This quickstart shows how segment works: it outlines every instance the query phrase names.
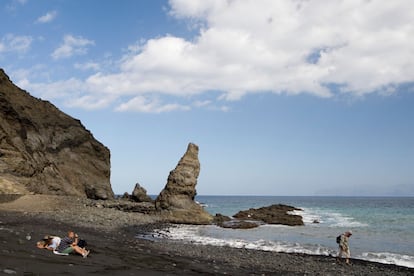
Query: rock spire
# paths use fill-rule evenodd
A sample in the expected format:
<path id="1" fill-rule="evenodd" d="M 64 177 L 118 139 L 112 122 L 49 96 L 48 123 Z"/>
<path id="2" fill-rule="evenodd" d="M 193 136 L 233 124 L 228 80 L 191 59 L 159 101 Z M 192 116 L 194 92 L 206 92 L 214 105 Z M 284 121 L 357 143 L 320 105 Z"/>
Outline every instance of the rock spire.
<path id="1" fill-rule="evenodd" d="M 199 149 L 197 145 L 190 143 L 185 154 L 183 156 L 178 163 L 175 169 L 170 172 L 165 188 L 161 192 L 155 201 L 156 209 L 162 212 L 170 222 L 177 223 L 202 224 L 207 224 L 212 221 L 213 217 L 194 201 L 196 194 L 196 187 L 200 169 L 200 163 L 198 157 L 198 153 Z"/>

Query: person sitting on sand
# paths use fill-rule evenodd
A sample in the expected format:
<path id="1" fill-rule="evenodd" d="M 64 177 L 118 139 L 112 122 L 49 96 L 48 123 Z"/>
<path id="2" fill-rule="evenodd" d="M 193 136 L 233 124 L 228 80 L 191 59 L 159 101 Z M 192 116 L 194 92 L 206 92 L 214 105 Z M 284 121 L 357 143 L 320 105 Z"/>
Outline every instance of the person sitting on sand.
<path id="1" fill-rule="evenodd" d="M 60 244 L 61 240 L 61 238 L 57 236 L 53 236 L 47 235 L 49 236 L 45 236 L 44 239 L 38 242 L 37 243 L 37 247 L 41 249 L 45 249 L 53 251 L 55 251 Z"/>
<path id="2" fill-rule="evenodd" d="M 74 231 L 69 231 L 67 237 L 61 239 L 61 241 L 56 251 L 60 253 L 67 254 L 73 253 L 74 252 L 79 254 L 86 258 L 90 252 L 90 251 L 87 250 L 78 246 L 78 235 L 73 232 Z"/>
<path id="3" fill-rule="evenodd" d="M 349 240 L 349 239 L 352 235 L 352 231 L 347 231 L 340 236 L 339 249 L 338 257 L 340 258 L 345 257 L 346 259 L 346 264 L 350 264 L 350 260 L 349 262 L 350 257 Z"/>

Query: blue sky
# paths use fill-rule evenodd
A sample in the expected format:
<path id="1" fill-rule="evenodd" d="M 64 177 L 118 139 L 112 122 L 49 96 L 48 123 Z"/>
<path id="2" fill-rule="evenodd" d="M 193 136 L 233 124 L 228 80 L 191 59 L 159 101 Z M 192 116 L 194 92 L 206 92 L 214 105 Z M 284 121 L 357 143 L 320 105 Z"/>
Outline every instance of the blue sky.
<path id="1" fill-rule="evenodd" d="M 199 144 L 201 171 L 197 188 L 199 195 L 351 195 L 368 196 L 395 195 L 414 196 L 414 27 L 412 13 L 414 3 L 408 0 L 372 1 L 233 0 L 164 0 L 131 1 L 65 0 L 5 0 L 0 3 L 0 67 L 5 69 L 13 82 L 33 95 L 52 102 L 63 111 L 78 119 L 103 143 L 111 149 L 111 182 L 115 193 L 131 192 L 137 181 L 152 194 L 158 194 L 190 142 Z"/>

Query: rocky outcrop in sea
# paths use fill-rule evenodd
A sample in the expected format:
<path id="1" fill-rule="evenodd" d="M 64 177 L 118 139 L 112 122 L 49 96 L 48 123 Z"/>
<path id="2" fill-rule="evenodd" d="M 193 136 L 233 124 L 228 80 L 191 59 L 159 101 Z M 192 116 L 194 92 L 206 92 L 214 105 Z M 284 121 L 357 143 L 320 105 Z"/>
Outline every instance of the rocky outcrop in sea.
<path id="1" fill-rule="evenodd" d="M 295 211 L 301 211 L 301 209 L 291 206 L 280 204 L 275 204 L 270 206 L 258 208 L 257 209 L 253 208 L 249 209 L 250 210 L 241 211 L 234 215 L 233 217 L 239 220 L 251 220 L 260 221 L 269 224 L 279 224 L 291 226 L 299 226 L 304 225 L 302 218 L 302 216 L 292 213 Z"/>
<path id="2" fill-rule="evenodd" d="M 241 229 L 248 229 L 257 227 L 264 224 L 278 224 L 290 226 L 300 226 L 304 225 L 303 221 L 302 216 L 292 213 L 295 211 L 301 211 L 301 209 L 291 206 L 280 204 L 275 204 L 270 206 L 258 208 L 251 208 L 248 210 L 240 211 L 236 214 L 231 217 L 225 216 L 221 214 L 216 214 L 213 222 L 217 225 L 224 228 Z"/>
<path id="3" fill-rule="evenodd" d="M 0 194 L 27 194 L 31 193 L 40 194 L 68 195 L 98 199 L 112 199 L 114 195 L 110 183 L 110 150 L 94 138 L 90 131 L 85 128 L 80 121 L 75 119 L 64 113 L 49 102 L 35 98 L 12 83 L 4 71 L 0 68 Z"/>
<path id="4" fill-rule="evenodd" d="M 190 143 L 185 154 L 183 155 L 175 169 L 171 171 L 168 177 L 167 184 L 156 199 L 155 204 L 156 209 L 169 221 L 173 223 L 202 224 L 209 224 L 214 218 L 198 204 L 194 200 L 196 193 L 196 187 L 200 169 L 200 163 L 198 157 L 198 153 L 199 149 L 197 145 Z"/>

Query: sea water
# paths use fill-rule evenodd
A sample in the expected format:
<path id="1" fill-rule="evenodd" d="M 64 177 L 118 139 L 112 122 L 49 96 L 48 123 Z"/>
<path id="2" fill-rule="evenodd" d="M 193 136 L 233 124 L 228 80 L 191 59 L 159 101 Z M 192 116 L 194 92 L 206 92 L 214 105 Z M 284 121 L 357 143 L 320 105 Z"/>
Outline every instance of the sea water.
<path id="1" fill-rule="evenodd" d="M 202 226 L 188 225 L 182 225 L 171 228 L 159 234 L 170 239 L 194 243 L 272 251 L 324 255 L 337 255 L 338 247 L 336 243 L 336 236 L 348 230 L 352 230 L 353 234 L 350 240 L 351 256 L 355 258 L 410 267 L 414 267 L 414 197 L 286 197 L 264 196 L 197 196 L 196 200 L 211 214 L 220 213 L 224 215 L 231 216 L 242 210 L 267 206 L 280 203 L 294 206 L 303 209 L 295 213 L 302 215 L 305 225 L 302 226 L 263 225 L 253 229 L 226 229 L 211 225 Z"/>

